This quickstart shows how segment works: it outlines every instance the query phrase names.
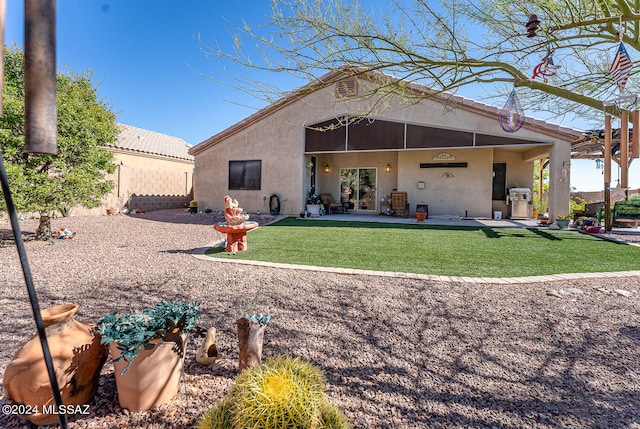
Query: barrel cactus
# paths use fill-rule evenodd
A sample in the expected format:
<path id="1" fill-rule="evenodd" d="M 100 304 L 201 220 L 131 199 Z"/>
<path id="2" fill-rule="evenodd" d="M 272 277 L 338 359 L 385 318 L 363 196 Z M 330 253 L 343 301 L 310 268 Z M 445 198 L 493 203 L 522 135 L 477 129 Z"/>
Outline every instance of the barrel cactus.
<path id="1" fill-rule="evenodd" d="M 326 429 L 341 429 L 350 428 L 347 420 L 337 408 L 328 402 L 324 392 L 325 380 L 320 370 L 309 363 L 296 358 L 286 357 L 275 357 L 258 366 L 245 370 L 236 378 L 236 382 L 225 399 L 221 403 L 204 414 L 197 425 L 197 429 L 220 429 L 224 428 L 239 429 L 249 428 L 260 429 L 285 428 Z"/>

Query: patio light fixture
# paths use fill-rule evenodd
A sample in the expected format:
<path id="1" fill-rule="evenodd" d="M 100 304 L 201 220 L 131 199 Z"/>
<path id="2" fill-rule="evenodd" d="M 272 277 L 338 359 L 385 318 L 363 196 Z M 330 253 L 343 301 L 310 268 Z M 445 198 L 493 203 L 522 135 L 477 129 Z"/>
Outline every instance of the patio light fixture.
<path id="1" fill-rule="evenodd" d="M 390 163 L 388 163 L 385 168 L 385 170 L 388 174 L 391 170 L 391 166 Z"/>
<path id="2" fill-rule="evenodd" d="M 328 174 L 330 171 L 330 167 L 327 163 L 324 168 L 324 172 Z"/>

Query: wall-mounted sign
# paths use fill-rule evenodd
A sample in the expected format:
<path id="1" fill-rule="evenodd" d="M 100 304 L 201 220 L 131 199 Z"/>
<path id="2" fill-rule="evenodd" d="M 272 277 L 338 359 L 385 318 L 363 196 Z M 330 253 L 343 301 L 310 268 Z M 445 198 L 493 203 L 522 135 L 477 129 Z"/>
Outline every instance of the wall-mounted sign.
<path id="1" fill-rule="evenodd" d="M 467 162 L 446 162 L 442 163 L 420 163 L 419 166 L 421 168 L 465 168 L 469 165 L 468 164 Z"/>
<path id="2" fill-rule="evenodd" d="M 457 159 L 452 155 L 446 152 L 442 152 L 432 158 L 433 160 L 448 161 Z"/>

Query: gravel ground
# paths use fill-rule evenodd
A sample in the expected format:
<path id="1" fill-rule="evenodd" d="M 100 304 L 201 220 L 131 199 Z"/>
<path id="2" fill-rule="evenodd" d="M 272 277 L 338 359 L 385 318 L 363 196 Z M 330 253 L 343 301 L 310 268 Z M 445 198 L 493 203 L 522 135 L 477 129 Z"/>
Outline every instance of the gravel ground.
<path id="1" fill-rule="evenodd" d="M 218 238 L 211 226 L 220 214 L 190 215 L 179 209 L 128 216 L 71 217 L 52 220 L 53 228 L 65 227 L 78 233 L 76 238 L 51 244 L 31 240 L 37 222 L 28 219 L 21 224 L 41 308 L 69 302 L 81 305 L 76 318 L 87 323 L 113 311 L 126 312 L 154 305 L 160 299 L 200 300 L 202 313 L 199 325 L 218 328 L 218 349 L 226 355 L 221 369 L 213 370 L 195 363 L 196 342 L 190 341 L 181 391 L 172 402 L 147 412 L 129 413 L 118 406 L 112 365 L 108 362 L 101 373 L 99 389 L 90 407 L 90 415 L 72 417 L 70 428 L 187 428 L 226 394 L 238 370 L 235 322 L 241 300 L 263 288 L 264 311 L 275 315 L 265 334 L 264 357 L 287 354 L 307 359 L 321 367 L 327 378 L 329 399 L 341 408 L 356 428 L 640 428 L 640 321 L 638 277 L 590 279 L 514 285 L 457 283 L 325 273 L 238 265 L 195 259 L 190 253 Z M 0 332 L 0 373 L 16 351 L 35 331 L 15 246 L 8 240 L 10 224 L 0 222 L 0 310 L 6 323 Z M 0 428 L 30 428 L 29 424 L 14 416 L 0 415 Z M 548 289 L 571 291 L 560 298 L 547 295 Z M 617 288 L 632 292 L 628 297 L 611 292 Z"/>

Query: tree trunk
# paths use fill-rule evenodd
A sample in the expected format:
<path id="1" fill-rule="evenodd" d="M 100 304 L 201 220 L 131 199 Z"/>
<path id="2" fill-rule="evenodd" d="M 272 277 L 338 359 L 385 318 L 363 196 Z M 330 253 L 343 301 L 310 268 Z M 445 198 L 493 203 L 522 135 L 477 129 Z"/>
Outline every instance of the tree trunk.
<path id="1" fill-rule="evenodd" d="M 243 317 L 243 318 L 238 319 L 237 324 L 239 347 L 239 373 L 243 370 L 260 364 L 261 360 L 264 332 L 266 325 L 262 325 Z"/>
<path id="2" fill-rule="evenodd" d="M 48 212 L 40 214 L 40 218 L 39 225 L 36 231 L 36 239 L 45 241 L 50 239 L 52 236 L 50 216 L 49 216 Z"/>

